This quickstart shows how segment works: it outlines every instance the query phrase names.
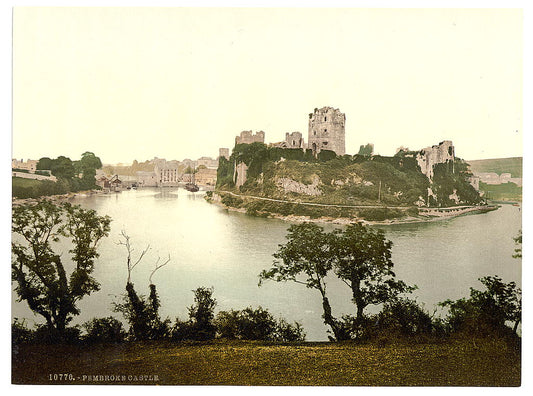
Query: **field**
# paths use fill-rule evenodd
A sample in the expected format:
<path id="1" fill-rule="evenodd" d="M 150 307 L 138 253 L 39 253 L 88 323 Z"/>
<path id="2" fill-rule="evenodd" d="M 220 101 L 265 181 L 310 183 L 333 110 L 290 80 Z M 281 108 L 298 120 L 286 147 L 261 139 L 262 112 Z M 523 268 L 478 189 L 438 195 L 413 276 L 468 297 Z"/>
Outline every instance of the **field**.
<path id="1" fill-rule="evenodd" d="M 13 177 L 12 180 L 12 185 L 13 189 L 19 188 L 22 187 L 22 188 L 35 187 L 39 186 L 41 183 L 39 180 L 23 178 L 19 177 Z"/>
<path id="2" fill-rule="evenodd" d="M 358 345 L 351 343 L 322 343 L 278 344 L 238 341 L 216 341 L 208 343 L 173 343 L 155 342 L 69 346 L 22 345 L 13 349 L 12 382 L 20 384 L 104 384 L 245 385 L 400 386 L 520 386 L 520 350 L 500 339 L 485 338 L 426 343 L 378 343 Z"/>
<path id="3" fill-rule="evenodd" d="M 491 200 L 498 201 L 522 201 L 522 188 L 513 183 L 508 183 L 496 185 L 491 185 L 484 183 L 480 182 L 480 191 L 485 192 L 485 197 Z"/>
<path id="4" fill-rule="evenodd" d="M 470 164 L 470 169 L 474 174 L 479 173 L 494 172 L 498 174 L 505 173 L 511 173 L 511 177 L 522 177 L 522 157 L 514 157 L 510 158 L 505 158 L 491 159 L 477 160 L 465 161 Z"/>

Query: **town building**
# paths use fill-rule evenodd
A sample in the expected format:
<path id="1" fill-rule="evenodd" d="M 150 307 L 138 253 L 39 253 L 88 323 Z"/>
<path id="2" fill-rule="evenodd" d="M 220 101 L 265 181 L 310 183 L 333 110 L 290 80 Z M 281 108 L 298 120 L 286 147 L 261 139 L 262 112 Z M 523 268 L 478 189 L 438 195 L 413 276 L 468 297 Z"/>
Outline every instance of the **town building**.
<path id="1" fill-rule="evenodd" d="M 31 173 L 35 173 L 38 161 L 29 159 L 25 162 L 22 158 L 19 162 L 17 159 L 12 159 L 12 169 L 17 169 L 26 170 L 30 172 Z"/>

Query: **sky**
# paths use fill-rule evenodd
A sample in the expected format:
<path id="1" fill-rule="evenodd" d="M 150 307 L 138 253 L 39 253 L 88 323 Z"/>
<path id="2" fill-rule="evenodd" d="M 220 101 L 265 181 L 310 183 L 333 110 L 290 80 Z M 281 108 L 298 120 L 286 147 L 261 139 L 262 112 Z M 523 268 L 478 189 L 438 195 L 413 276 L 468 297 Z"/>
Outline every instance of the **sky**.
<path id="1" fill-rule="evenodd" d="M 235 136 L 244 130 L 265 131 L 267 143 L 283 140 L 286 132 L 301 131 L 307 141 L 309 114 L 316 108 L 331 106 L 346 114 L 346 152 L 355 155 L 362 144 L 373 143 L 377 154 L 392 156 L 400 145 L 417 150 L 452 139 L 457 156 L 468 160 L 522 156 L 522 105 L 523 17 L 520 9 L 460 9 L 208 8 L 115 8 L 15 7 L 13 15 L 13 71 L 12 157 L 19 159 L 66 156 L 76 161 L 84 151 L 92 151 L 106 163 L 128 163 L 156 158 L 175 159 L 217 157 L 219 147 L 233 148 Z"/>

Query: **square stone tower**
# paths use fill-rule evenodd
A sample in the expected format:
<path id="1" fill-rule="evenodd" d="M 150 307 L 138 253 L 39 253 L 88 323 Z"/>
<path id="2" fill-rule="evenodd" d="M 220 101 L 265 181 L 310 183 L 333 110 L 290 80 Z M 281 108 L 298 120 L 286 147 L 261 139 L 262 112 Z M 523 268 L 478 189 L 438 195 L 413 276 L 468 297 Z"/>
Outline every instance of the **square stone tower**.
<path id="1" fill-rule="evenodd" d="M 339 109 L 335 109 L 331 107 L 324 107 L 320 109 L 315 108 L 314 112 L 309 114 L 308 144 L 308 148 L 312 150 L 316 154 L 322 150 L 329 150 L 333 151 L 338 155 L 345 155 L 345 114 L 340 112 Z"/>

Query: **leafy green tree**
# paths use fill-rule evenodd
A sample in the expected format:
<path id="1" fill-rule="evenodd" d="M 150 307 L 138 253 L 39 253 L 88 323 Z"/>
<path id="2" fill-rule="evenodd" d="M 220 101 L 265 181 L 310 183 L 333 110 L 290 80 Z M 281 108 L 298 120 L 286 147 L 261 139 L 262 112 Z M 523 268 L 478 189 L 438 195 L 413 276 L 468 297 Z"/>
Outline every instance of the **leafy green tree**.
<path id="1" fill-rule="evenodd" d="M 333 233 L 334 272 L 351 289 L 353 302 L 356 306 L 356 320 L 362 320 L 365 308 L 369 305 L 381 304 L 391 300 L 401 293 L 409 293 L 416 288 L 407 286 L 403 281 L 396 280 L 391 259 L 392 241 L 386 240 L 382 230 L 375 230 L 360 223 L 349 224 L 344 230 L 336 229 Z"/>
<path id="2" fill-rule="evenodd" d="M 114 317 L 109 316 L 105 318 L 95 318 L 83 324 L 87 334 L 83 338 L 86 342 L 95 343 L 119 343 L 125 341 L 126 333 L 122 323 Z"/>
<path id="3" fill-rule="evenodd" d="M 49 157 L 44 157 L 40 158 L 36 166 L 36 169 L 39 170 L 51 170 L 53 162 Z"/>
<path id="4" fill-rule="evenodd" d="M 172 330 L 172 337 L 177 340 L 193 340 L 202 341 L 214 339 L 216 334 L 216 326 L 214 322 L 214 309 L 217 303 L 213 296 L 213 288 L 200 287 L 193 291 L 194 295 L 194 304 L 188 308 L 189 314 L 189 320 L 185 321 L 181 321 L 177 318 L 174 326 Z"/>
<path id="5" fill-rule="evenodd" d="M 304 285 L 309 288 L 318 290 L 322 298 L 323 316 L 324 323 L 330 327 L 336 340 L 347 339 L 338 321 L 333 317 L 330 303 L 326 293 L 326 277 L 333 268 L 334 260 L 332 235 L 324 232 L 323 228 L 312 223 L 304 223 L 289 227 L 287 236 L 288 242 L 283 245 L 279 245 L 278 251 L 274 254 L 275 260 L 271 269 L 262 271 L 260 275 L 260 286 L 264 280 L 285 281 L 290 281 Z"/>
<path id="6" fill-rule="evenodd" d="M 76 172 L 73 163 L 70 158 L 63 156 L 59 156 L 58 158 L 52 161 L 51 170 L 53 175 L 59 178 L 72 179 L 76 174 Z"/>
<path id="7" fill-rule="evenodd" d="M 93 210 L 88 210 L 66 203 L 57 205 L 44 199 L 36 204 L 13 207 L 12 213 L 12 231 L 14 235 L 12 246 L 12 280 L 17 283 L 16 292 L 20 301 L 26 301 L 31 310 L 45 319 L 48 328 L 53 334 L 53 338 L 58 341 L 62 341 L 66 333 L 66 325 L 80 312 L 76 304 L 84 297 L 99 289 L 99 284 L 92 275 L 94 268 L 95 260 L 98 256 L 97 245 L 100 240 L 109 234 L 111 219 L 107 216 L 100 216 Z M 61 254 L 54 252 L 52 243 L 59 241 L 61 236 L 70 239 L 72 247 L 69 251 L 72 261 L 70 274 Z"/>
<path id="8" fill-rule="evenodd" d="M 450 332 L 457 332 L 464 331 L 474 333 L 484 333 L 492 331 L 501 331 L 507 329 L 506 322 L 513 322 L 513 332 L 516 333 L 519 324 L 521 320 L 521 309 L 522 305 L 521 294 L 521 290 L 517 287 L 515 282 L 504 283 L 500 277 L 496 276 L 489 276 L 478 279 L 484 285 L 486 290 L 481 291 L 473 288 L 470 289 L 470 298 L 463 298 L 455 301 L 447 300 L 438 305 L 449 308 L 448 315 L 446 319 Z"/>

